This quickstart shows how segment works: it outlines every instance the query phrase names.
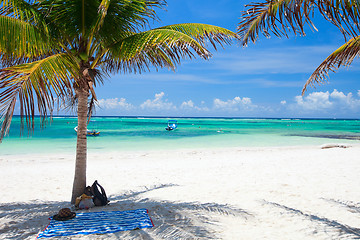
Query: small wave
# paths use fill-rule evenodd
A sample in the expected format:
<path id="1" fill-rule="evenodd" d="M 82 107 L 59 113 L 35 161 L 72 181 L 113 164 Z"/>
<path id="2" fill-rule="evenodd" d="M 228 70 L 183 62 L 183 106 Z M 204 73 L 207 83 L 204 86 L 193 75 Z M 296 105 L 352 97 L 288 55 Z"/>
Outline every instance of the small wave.
<path id="1" fill-rule="evenodd" d="M 306 137 L 323 138 L 333 139 L 337 139 L 354 140 L 360 140 L 360 136 L 358 135 L 337 135 L 319 134 L 310 135 L 300 134 L 288 134 L 285 136 L 289 136 Z"/>

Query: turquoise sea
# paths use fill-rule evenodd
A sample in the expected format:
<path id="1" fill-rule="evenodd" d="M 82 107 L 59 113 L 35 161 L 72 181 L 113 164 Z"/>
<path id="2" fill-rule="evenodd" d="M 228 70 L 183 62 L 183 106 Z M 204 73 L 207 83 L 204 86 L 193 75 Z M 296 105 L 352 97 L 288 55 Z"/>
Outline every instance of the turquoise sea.
<path id="1" fill-rule="evenodd" d="M 168 118 L 128 117 L 93 117 L 89 125 L 89 130 L 95 129 L 101 132 L 98 137 L 88 137 L 88 146 L 89 152 L 96 151 L 123 151 L 177 149 L 188 148 L 242 147 L 287 146 L 312 145 L 319 145 L 327 143 L 360 143 L 360 120 L 316 119 L 253 119 L 231 118 L 175 118 L 178 122 L 178 128 L 173 131 L 166 131 Z M 75 128 L 78 120 L 74 117 L 54 117 L 52 121 L 47 124 L 42 130 L 38 122 L 34 131 L 31 135 L 25 130 L 20 137 L 20 117 L 14 117 L 9 134 L 0 145 L 0 155 L 6 155 L 36 153 L 75 153 L 76 135 Z"/>

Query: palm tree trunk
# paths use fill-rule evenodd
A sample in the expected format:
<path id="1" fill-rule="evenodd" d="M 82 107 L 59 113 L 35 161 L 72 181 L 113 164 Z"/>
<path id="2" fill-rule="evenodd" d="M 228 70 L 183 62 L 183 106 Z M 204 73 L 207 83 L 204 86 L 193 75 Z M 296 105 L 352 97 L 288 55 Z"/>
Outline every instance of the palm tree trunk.
<path id="1" fill-rule="evenodd" d="M 88 91 L 81 88 L 76 89 L 76 93 L 78 100 L 78 108 L 77 112 L 78 118 L 77 141 L 76 156 L 76 160 L 75 173 L 72 192 L 71 203 L 74 204 L 77 197 L 83 194 L 84 190 L 86 186 L 86 172 L 87 150 L 87 140 L 86 136 L 87 126 L 87 121 L 88 103 L 87 105 L 88 97 Z"/>

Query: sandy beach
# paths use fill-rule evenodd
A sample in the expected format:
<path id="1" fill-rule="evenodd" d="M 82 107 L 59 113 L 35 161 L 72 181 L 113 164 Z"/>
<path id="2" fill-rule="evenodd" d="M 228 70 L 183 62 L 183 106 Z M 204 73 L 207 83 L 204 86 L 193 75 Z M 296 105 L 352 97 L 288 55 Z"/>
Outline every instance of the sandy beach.
<path id="1" fill-rule="evenodd" d="M 60 239 L 303 239 L 360 239 L 360 145 L 352 145 L 351 147 L 322 149 L 318 146 L 299 147 L 229 148 L 186 150 L 115 152 L 104 154 L 91 153 L 88 157 L 88 185 L 97 180 L 104 187 L 111 202 L 109 206 L 93 208 L 87 211 L 108 211 L 147 208 L 155 226 L 154 228 L 108 234 L 66 237 Z M 2 191 L 0 197 L 0 239 L 35 239 L 37 234 L 49 224 L 48 217 L 57 213 L 60 208 L 69 207 L 74 167 L 74 156 L 57 154 L 47 155 L 31 155 L 0 156 L 0 173 L 2 181 Z"/>

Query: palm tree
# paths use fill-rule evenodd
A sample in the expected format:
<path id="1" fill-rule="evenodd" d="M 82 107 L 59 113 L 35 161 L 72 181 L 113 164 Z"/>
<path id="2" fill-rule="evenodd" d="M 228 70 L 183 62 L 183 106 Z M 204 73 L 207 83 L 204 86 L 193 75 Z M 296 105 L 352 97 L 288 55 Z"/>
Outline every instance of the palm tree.
<path id="1" fill-rule="evenodd" d="M 243 45 L 246 46 L 250 41 L 255 42 L 258 38 L 260 33 L 268 37 L 273 33 L 276 37 L 284 36 L 288 37 L 288 33 L 292 32 L 301 36 L 305 36 L 304 26 L 309 25 L 312 29 L 317 30 L 311 19 L 315 12 L 319 13 L 327 20 L 338 28 L 344 36 L 346 42 L 326 58 L 317 68 L 308 79 L 303 88 L 302 94 L 306 92 L 307 87 L 326 82 L 329 71 L 335 72 L 340 66 L 349 66 L 357 56 L 360 57 L 360 0 L 265 0 L 264 1 L 245 5 L 246 10 L 242 12 L 242 17 L 238 27 L 238 33 L 242 39 Z"/>
<path id="2" fill-rule="evenodd" d="M 42 126 L 51 115 L 56 104 L 77 106 L 78 124 L 75 174 L 71 202 L 74 203 L 76 197 L 82 194 L 86 184 L 86 155 L 87 149 L 86 130 L 93 106 L 96 101 L 95 87 L 102 82 L 103 78 L 113 73 L 140 73 L 152 66 L 156 68 L 166 67 L 174 69 L 181 59 L 198 56 L 207 60 L 211 55 L 205 45 L 209 41 L 216 49 L 215 44 L 230 44 L 233 38 L 239 38 L 236 34 L 226 29 L 206 24 L 176 24 L 153 29 L 149 29 L 149 21 L 158 19 L 155 10 L 166 5 L 165 0 L 8 0 L 2 0 L 0 6 L 0 56 L 2 68 L 0 72 L 0 119 L 2 123 L 0 140 L 8 133 L 16 102 L 19 102 L 22 126 L 27 126 L 29 130 L 34 130 L 34 116 L 36 112 L 40 115 Z"/>

